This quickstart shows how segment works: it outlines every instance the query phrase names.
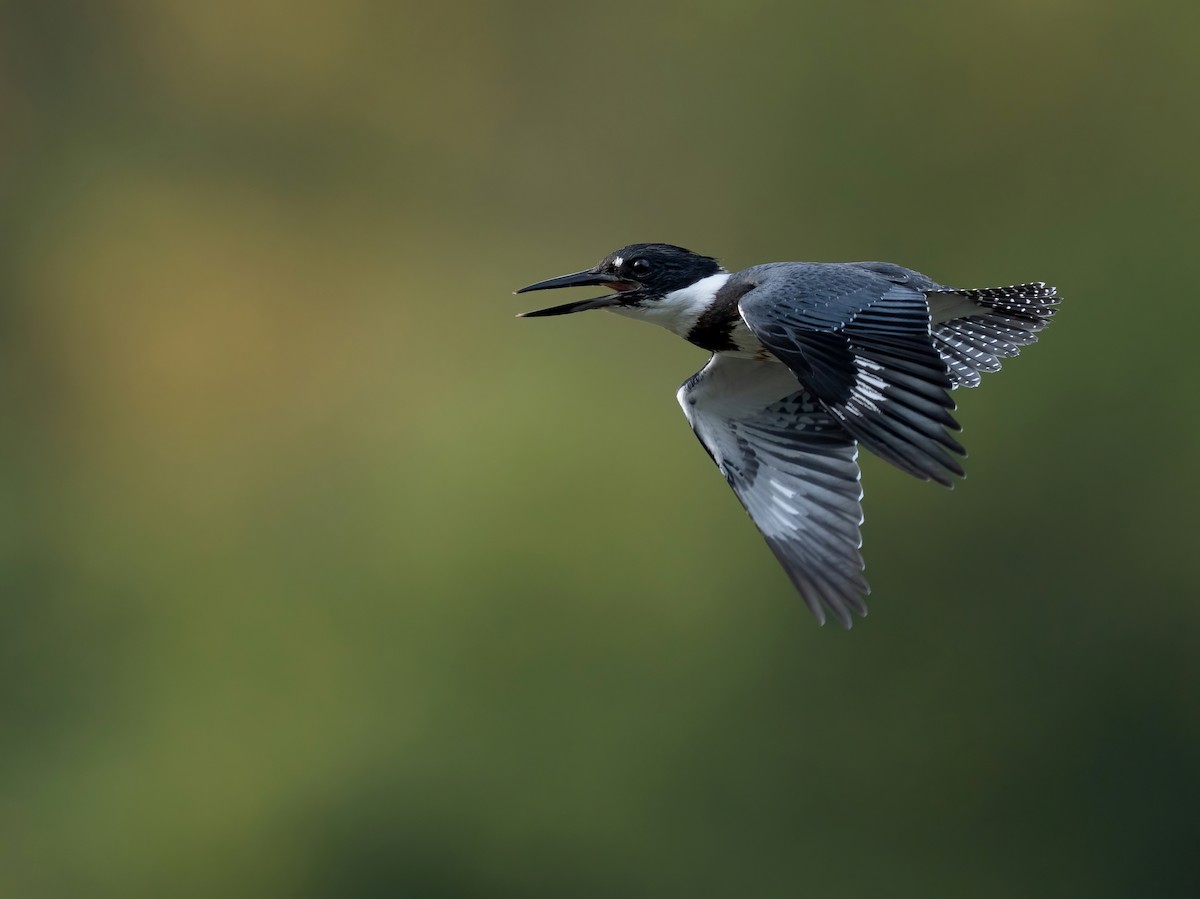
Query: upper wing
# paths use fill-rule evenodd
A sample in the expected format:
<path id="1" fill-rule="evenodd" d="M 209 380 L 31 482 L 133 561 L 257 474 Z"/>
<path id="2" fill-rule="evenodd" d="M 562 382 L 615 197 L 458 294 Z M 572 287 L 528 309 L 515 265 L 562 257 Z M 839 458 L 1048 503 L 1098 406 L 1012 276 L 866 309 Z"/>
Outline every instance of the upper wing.
<path id="1" fill-rule="evenodd" d="M 1060 301 L 1054 288 L 1040 281 L 1011 287 L 964 290 L 941 288 L 927 292 L 932 315 L 932 334 L 935 347 L 945 363 L 954 386 L 974 387 L 980 385 L 981 373 L 997 371 L 1001 366 L 999 359 L 1017 355 L 1021 347 L 1037 342 L 1037 333 L 1048 325 Z"/>
<path id="2" fill-rule="evenodd" d="M 826 609 L 846 627 L 851 626 L 851 611 L 866 615 L 863 595 L 869 593 L 860 553 L 861 497 L 856 442 L 807 390 L 800 389 L 790 371 L 777 363 L 714 355 L 708 364 L 680 388 L 677 397 L 695 433 L 719 467 L 813 613 L 824 624 Z"/>
<path id="3" fill-rule="evenodd" d="M 945 363 L 932 343 L 930 310 L 923 291 L 937 285 L 917 273 L 883 263 L 819 264 L 787 263 L 758 266 L 737 274 L 746 289 L 739 302 L 740 314 L 757 338 L 811 390 L 831 414 L 867 448 L 911 474 L 951 485 L 950 474 L 964 474 L 955 456 L 966 452 L 945 430 L 960 428 L 949 412 L 955 407 L 947 392 L 952 385 Z"/>

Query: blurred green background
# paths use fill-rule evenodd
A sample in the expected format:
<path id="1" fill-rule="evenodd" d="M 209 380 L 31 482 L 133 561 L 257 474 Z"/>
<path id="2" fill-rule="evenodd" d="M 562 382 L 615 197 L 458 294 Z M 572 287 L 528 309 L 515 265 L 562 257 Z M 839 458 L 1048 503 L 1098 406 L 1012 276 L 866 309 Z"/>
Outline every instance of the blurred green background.
<path id="1" fill-rule="evenodd" d="M 1200 782 L 1197 413 L 1195 248 L 1200 232 L 1199 6 L 1051 0 L 973 3 L 695 3 L 71 2 L 5 3 L 0 35 L 0 896 L 161 896 L 1198 896 L 1194 850 Z M 514 287 L 583 267 L 626 242 L 663 240 L 717 255 L 732 268 L 773 260 L 891 259 L 962 287 L 1051 280 L 1067 300 L 1044 340 L 960 400 L 971 476 L 952 492 L 915 481 L 871 457 L 864 461 L 872 615 L 849 633 L 816 626 L 687 427 L 672 394 L 706 355 L 660 331 L 607 315 L 518 322 Z"/>

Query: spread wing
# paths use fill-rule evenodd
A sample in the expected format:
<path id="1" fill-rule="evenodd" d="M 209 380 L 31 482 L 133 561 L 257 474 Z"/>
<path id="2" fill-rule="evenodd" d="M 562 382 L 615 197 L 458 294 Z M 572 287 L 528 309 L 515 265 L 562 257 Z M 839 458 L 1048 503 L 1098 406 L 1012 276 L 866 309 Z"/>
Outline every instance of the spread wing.
<path id="1" fill-rule="evenodd" d="M 869 592 L 860 555 L 861 496 L 856 441 L 808 390 L 798 389 L 796 379 L 783 365 L 715 354 L 708 364 L 679 389 L 678 399 L 695 433 L 715 461 L 813 613 L 823 624 L 827 611 L 846 627 L 851 625 L 851 611 L 866 615 L 863 596 Z"/>
<path id="2" fill-rule="evenodd" d="M 739 301 L 740 315 L 758 339 L 792 370 L 831 415 L 868 449 L 913 475 L 951 485 L 951 476 L 964 474 L 956 457 L 966 453 L 946 429 L 960 430 L 950 412 L 955 406 L 948 393 L 952 384 L 945 363 L 932 342 L 930 310 L 923 291 L 938 286 L 918 273 L 884 263 L 817 264 L 783 263 L 753 267 L 737 274 L 745 290 Z"/>
<path id="3" fill-rule="evenodd" d="M 1037 342 L 1037 333 L 1048 325 L 1060 301 L 1054 288 L 1041 282 L 1006 287 L 965 290 L 941 288 L 926 293 L 933 317 L 932 333 L 935 347 L 945 363 L 954 386 L 975 387 L 979 385 L 982 373 L 998 371 L 1001 366 L 1000 359 L 1017 355 L 1022 347 Z"/>

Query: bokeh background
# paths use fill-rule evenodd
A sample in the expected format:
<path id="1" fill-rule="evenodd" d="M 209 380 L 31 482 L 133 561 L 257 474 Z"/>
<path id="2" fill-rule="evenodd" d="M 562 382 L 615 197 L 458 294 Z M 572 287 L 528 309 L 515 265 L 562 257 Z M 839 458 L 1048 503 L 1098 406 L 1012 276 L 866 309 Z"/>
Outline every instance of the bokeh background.
<path id="1" fill-rule="evenodd" d="M 1200 605 L 1197 595 L 1196 245 L 1200 232 L 1199 6 L 1049 0 L 1000 2 L 390 3 L 385 2 L 37 2 L 4 4 L 0 41 L 0 896 L 159 896 L 1195 896 L 1198 892 Z M 615 247 L 638 240 L 679 242 L 739 267 L 770 260 L 892 259 L 963 287 L 1048 279 L 1067 300 L 1044 340 L 960 399 L 970 477 L 951 493 L 864 459 L 872 615 L 849 633 L 814 624 L 681 417 L 673 393 L 705 355 L 663 332 L 604 314 L 519 322 L 514 287 L 586 266 Z"/>

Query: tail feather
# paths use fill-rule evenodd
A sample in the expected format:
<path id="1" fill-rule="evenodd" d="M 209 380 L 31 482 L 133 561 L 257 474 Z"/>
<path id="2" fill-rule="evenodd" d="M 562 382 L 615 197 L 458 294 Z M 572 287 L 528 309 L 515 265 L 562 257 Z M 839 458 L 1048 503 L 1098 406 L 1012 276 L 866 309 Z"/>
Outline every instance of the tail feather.
<path id="1" fill-rule="evenodd" d="M 1057 310 L 1060 300 L 1054 287 L 1038 282 L 1013 286 L 964 290 L 943 289 L 926 292 L 931 298 L 939 296 L 968 301 L 978 310 L 933 325 L 932 332 L 935 346 L 946 365 L 953 386 L 974 387 L 980 383 L 982 373 L 1000 370 L 1000 359 L 1017 355 L 1021 348 L 1036 342 L 1038 332 L 1047 326 Z"/>

